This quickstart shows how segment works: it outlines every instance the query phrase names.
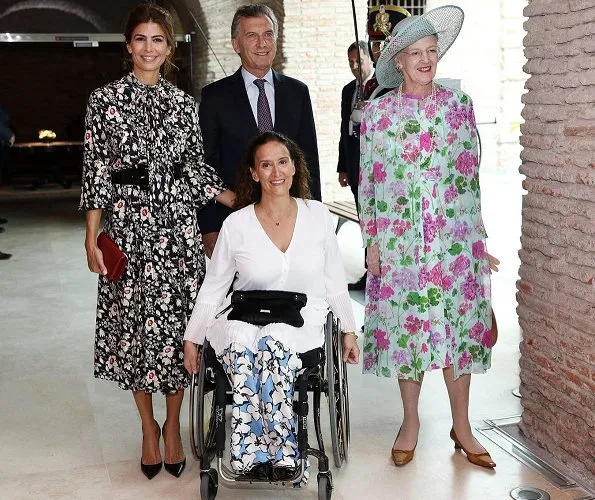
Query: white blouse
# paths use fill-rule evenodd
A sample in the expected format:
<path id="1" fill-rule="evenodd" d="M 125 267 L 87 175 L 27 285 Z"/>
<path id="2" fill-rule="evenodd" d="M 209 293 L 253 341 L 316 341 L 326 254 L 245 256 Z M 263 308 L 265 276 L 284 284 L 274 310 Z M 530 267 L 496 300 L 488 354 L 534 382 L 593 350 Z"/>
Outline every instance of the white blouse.
<path id="1" fill-rule="evenodd" d="M 284 253 L 272 242 L 258 220 L 253 204 L 230 215 L 225 221 L 219 234 L 212 258 L 183 338 L 201 345 L 206 337 L 218 354 L 235 342 L 255 352 L 260 338 L 270 335 L 295 352 L 304 352 L 322 346 L 324 342 L 324 325 L 329 307 L 340 320 L 344 331 L 355 331 L 355 322 L 347 287 L 342 259 L 336 238 L 331 214 L 323 204 L 317 201 L 296 199 L 298 210 L 294 231 L 289 247 Z M 277 323 L 261 327 L 238 321 L 227 321 L 227 312 L 216 319 L 216 315 L 230 303 L 231 295 L 225 297 L 237 272 L 237 278 L 234 284 L 234 290 L 280 290 L 300 292 L 307 294 L 307 304 L 301 311 L 305 324 L 299 328 Z"/>

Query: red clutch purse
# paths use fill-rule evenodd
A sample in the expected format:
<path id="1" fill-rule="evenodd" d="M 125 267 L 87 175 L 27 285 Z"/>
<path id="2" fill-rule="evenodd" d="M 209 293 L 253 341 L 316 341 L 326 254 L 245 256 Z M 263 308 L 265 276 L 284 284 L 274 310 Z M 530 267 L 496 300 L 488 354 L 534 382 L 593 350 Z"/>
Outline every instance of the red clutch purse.
<path id="1" fill-rule="evenodd" d="M 128 260 L 126 255 L 107 234 L 105 231 L 102 231 L 97 239 L 97 246 L 102 251 L 104 263 L 107 269 L 107 273 L 106 278 L 117 281 L 119 280 L 127 264 Z"/>

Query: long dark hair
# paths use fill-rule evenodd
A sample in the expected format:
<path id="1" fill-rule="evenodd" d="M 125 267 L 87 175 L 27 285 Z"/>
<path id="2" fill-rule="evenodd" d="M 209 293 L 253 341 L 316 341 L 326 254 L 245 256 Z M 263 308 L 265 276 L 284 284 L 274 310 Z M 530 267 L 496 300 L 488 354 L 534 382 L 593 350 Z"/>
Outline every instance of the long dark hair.
<path id="1" fill-rule="evenodd" d="M 175 37 L 172 17 L 169 11 L 153 3 L 141 3 L 135 7 L 129 12 L 124 31 L 125 40 L 127 44 L 131 42 L 132 33 L 138 25 L 145 23 L 152 22 L 159 25 L 164 31 L 167 43 L 171 50 L 164 63 L 164 76 L 169 75 L 174 67 Z M 133 64 L 128 60 L 129 64 Z"/>
<path id="2" fill-rule="evenodd" d="M 310 176 L 304 154 L 295 142 L 283 135 L 276 132 L 264 132 L 254 138 L 250 143 L 245 153 L 241 167 L 238 171 L 235 191 L 236 193 L 236 207 L 241 208 L 260 201 L 262 194 L 260 183 L 253 180 L 250 168 L 255 168 L 255 156 L 258 149 L 265 144 L 272 142 L 277 142 L 284 145 L 287 149 L 290 157 L 295 167 L 295 172 L 289 194 L 294 197 L 305 199 L 311 199 L 311 194 L 309 184 Z"/>

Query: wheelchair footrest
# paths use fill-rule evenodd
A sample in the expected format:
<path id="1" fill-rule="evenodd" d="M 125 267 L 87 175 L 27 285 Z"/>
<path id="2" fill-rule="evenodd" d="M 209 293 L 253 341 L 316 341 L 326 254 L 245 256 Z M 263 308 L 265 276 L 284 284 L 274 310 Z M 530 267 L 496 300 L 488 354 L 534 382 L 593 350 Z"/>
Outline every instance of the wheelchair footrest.
<path id="1" fill-rule="evenodd" d="M 260 463 L 248 472 L 236 476 L 236 481 L 241 482 L 257 482 L 270 483 L 289 482 L 298 475 L 298 469 L 290 467 L 273 467 L 271 463 Z"/>

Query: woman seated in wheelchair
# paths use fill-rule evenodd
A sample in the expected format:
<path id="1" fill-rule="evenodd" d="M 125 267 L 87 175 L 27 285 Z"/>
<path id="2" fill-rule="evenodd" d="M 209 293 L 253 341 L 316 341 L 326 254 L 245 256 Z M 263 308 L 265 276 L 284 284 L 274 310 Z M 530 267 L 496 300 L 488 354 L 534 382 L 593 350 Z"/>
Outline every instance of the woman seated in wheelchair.
<path id="1" fill-rule="evenodd" d="M 230 380 L 233 393 L 233 405 L 231 423 L 231 466 L 238 473 L 261 472 L 271 466 L 273 478 L 287 479 L 297 464 L 299 456 L 295 433 L 296 425 L 292 402 L 295 378 L 301 367 L 300 353 L 324 346 L 324 326 L 329 307 L 343 325 L 344 361 L 354 364 L 359 362 L 359 350 L 356 342 L 355 325 L 341 257 L 330 213 L 322 203 L 310 199 L 309 174 L 303 153 L 293 141 L 272 131 L 257 136 L 249 146 L 239 172 L 236 188 L 238 210 L 229 216 L 222 226 L 214 252 L 185 334 L 185 366 L 191 374 L 198 373 L 201 352 L 196 349 L 206 338 L 214 349 Z M 307 295 L 306 305 L 300 310 L 304 325 L 298 327 L 279 322 L 261 325 L 227 319 L 231 297 L 227 295 L 233 282 L 233 290 L 261 290 L 298 292 Z"/>

